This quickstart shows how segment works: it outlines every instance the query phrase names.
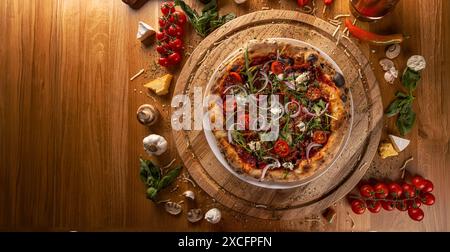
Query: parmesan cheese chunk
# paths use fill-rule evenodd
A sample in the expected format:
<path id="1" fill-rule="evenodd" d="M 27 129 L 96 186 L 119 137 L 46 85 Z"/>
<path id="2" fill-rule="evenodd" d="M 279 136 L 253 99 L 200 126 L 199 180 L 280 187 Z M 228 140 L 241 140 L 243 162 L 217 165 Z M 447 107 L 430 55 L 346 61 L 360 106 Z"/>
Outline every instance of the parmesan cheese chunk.
<path id="1" fill-rule="evenodd" d="M 398 152 L 396 151 L 391 143 L 382 143 L 379 147 L 379 153 L 382 159 L 385 159 L 389 157 L 398 156 Z"/>
<path id="2" fill-rule="evenodd" d="M 167 74 L 163 76 L 148 83 L 143 86 L 152 90 L 158 95 L 164 95 L 168 94 L 168 91 L 173 77 L 171 74 Z"/>
<path id="3" fill-rule="evenodd" d="M 410 143 L 410 140 L 399 137 L 393 135 L 389 135 L 389 137 L 393 145 L 393 146 L 397 152 L 401 152 L 407 148 Z"/>

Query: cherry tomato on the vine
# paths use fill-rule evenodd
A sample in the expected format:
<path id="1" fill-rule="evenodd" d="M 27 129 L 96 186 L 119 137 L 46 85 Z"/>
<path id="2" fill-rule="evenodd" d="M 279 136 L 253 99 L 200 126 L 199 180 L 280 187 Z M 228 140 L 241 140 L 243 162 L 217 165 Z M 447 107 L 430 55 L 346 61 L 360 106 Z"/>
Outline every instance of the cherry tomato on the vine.
<path id="1" fill-rule="evenodd" d="M 182 37 L 184 33 L 184 30 L 179 25 L 173 24 L 172 25 L 171 24 L 167 30 L 167 32 L 170 36 L 174 36 L 178 38 Z"/>
<path id="2" fill-rule="evenodd" d="M 409 209 L 408 208 L 407 200 L 399 200 L 401 201 L 397 201 L 396 204 L 396 208 L 401 211 L 405 211 Z"/>
<path id="3" fill-rule="evenodd" d="M 175 65 L 181 62 L 181 57 L 180 53 L 176 52 L 174 52 L 168 56 L 169 62 L 173 65 Z"/>
<path id="4" fill-rule="evenodd" d="M 419 221 L 423 220 L 424 216 L 424 213 L 422 209 L 418 208 L 412 208 L 408 209 L 408 214 L 412 220 Z"/>
<path id="5" fill-rule="evenodd" d="M 359 191 L 360 191 L 361 196 L 365 197 L 366 198 L 373 198 L 375 194 L 375 192 L 372 186 L 368 185 L 369 184 L 365 184 L 361 186 Z"/>
<path id="6" fill-rule="evenodd" d="M 382 207 L 387 211 L 393 211 L 395 209 L 396 205 L 394 201 L 390 200 L 383 200 L 382 202 L 381 200 Z"/>
<path id="7" fill-rule="evenodd" d="M 374 187 L 375 193 L 375 197 L 379 199 L 383 199 L 387 197 L 389 194 L 389 190 L 385 183 L 377 183 Z"/>
<path id="8" fill-rule="evenodd" d="M 170 48 L 174 51 L 181 51 L 183 48 L 183 41 L 181 39 L 177 38 L 169 42 L 169 44 Z"/>
<path id="9" fill-rule="evenodd" d="M 166 27 L 166 26 L 168 23 L 165 17 L 160 17 L 158 20 L 159 26 L 162 28 Z"/>
<path id="10" fill-rule="evenodd" d="M 411 208 L 420 208 L 420 207 L 422 204 L 422 202 L 418 199 L 417 198 L 415 199 L 407 200 L 408 209 Z"/>
<path id="11" fill-rule="evenodd" d="M 177 10 L 178 11 L 173 12 L 171 16 L 170 14 L 169 21 L 172 23 L 177 24 L 181 26 L 185 24 L 187 21 L 187 19 L 185 13 Z"/>
<path id="12" fill-rule="evenodd" d="M 160 57 L 162 58 L 159 58 L 158 62 L 161 66 L 166 67 L 170 66 L 171 65 L 168 58 L 164 57 Z"/>
<path id="13" fill-rule="evenodd" d="M 166 41 L 168 38 L 166 33 L 164 32 L 157 32 L 156 35 L 156 39 L 161 42 Z"/>
<path id="14" fill-rule="evenodd" d="M 161 55 L 164 55 L 168 53 L 168 51 L 164 45 L 158 45 L 156 48 L 157 52 Z"/>
<path id="15" fill-rule="evenodd" d="M 415 192 L 415 188 L 411 185 L 407 183 L 403 183 L 402 186 L 403 194 L 406 199 L 413 198 L 414 198 L 416 194 Z"/>
<path id="16" fill-rule="evenodd" d="M 422 190 L 425 186 L 424 180 L 422 176 L 417 175 L 412 178 L 411 182 L 417 189 Z"/>
<path id="17" fill-rule="evenodd" d="M 161 5 L 161 12 L 166 16 L 175 11 L 174 4 L 172 1 L 166 1 L 168 2 L 163 2 Z"/>
<path id="18" fill-rule="evenodd" d="M 365 204 L 362 200 L 356 199 L 355 199 L 351 201 L 351 207 L 352 211 L 356 214 L 362 214 L 364 213 L 366 208 Z"/>
<path id="19" fill-rule="evenodd" d="M 401 197 L 401 196 L 403 192 L 402 187 L 398 184 L 393 182 L 388 185 L 389 193 L 392 197 L 397 198 Z"/>
<path id="20" fill-rule="evenodd" d="M 428 192 L 428 193 L 433 191 L 434 189 L 434 187 L 433 183 L 429 180 L 424 180 L 425 185 L 423 189 L 420 191 L 424 192 Z"/>
<path id="21" fill-rule="evenodd" d="M 423 204 L 426 205 L 430 206 L 434 204 L 435 202 L 435 198 L 433 194 L 425 192 L 426 193 L 421 193 L 420 195 L 420 199 Z"/>
<path id="22" fill-rule="evenodd" d="M 366 202 L 367 208 L 370 212 L 375 213 L 381 212 L 380 211 L 382 207 L 382 205 L 380 201 L 367 200 Z"/>

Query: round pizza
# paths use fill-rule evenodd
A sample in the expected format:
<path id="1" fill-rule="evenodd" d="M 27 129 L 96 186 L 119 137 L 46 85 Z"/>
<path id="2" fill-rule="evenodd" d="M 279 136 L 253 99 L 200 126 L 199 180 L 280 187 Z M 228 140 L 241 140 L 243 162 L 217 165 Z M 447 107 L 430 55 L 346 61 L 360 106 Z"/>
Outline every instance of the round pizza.
<path id="1" fill-rule="evenodd" d="M 214 127 L 212 131 L 219 147 L 229 165 L 236 171 L 263 181 L 284 182 L 295 182 L 310 177 L 323 168 L 329 166 L 336 156 L 346 133 L 346 121 L 349 116 L 344 77 L 314 48 L 272 40 L 251 42 L 235 56 L 224 65 L 212 83 L 210 93 L 219 99 L 208 104 L 209 117 L 212 124 L 219 123 L 222 127 Z"/>

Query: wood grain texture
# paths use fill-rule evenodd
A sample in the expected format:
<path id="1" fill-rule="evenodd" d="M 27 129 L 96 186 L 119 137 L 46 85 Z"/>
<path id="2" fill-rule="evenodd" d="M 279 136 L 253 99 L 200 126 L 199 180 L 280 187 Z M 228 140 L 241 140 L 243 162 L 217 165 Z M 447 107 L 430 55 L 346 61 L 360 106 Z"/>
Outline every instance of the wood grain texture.
<path id="1" fill-rule="evenodd" d="M 206 231 L 237 230 L 310 230 L 341 231 L 345 230 L 412 231 L 450 231 L 450 223 L 447 206 L 450 202 L 448 186 L 450 175 L 449 133 L 450 103 L 446 96 L 449 92 L 450 42 L 450 2 L 445 0 L 402 0 L 394 13 L 377 23 L 360 25 L 382 33 L 403 32 L 411 37 L 403 45 L 403 55 L 396 61 L 398 68 L 404 68 L 406 58 L 413 54 L 423 54 L 429 63 L 417 93 L 418 123 L 410 137 L 413 143 L 400 157 L 389 160 L 375 159 L 366 176 L 390 177 L 394 179 L 399 176 L 398 168 L 407 157 L 414 156 L 416 161 L 408 166 L 408 170 L 421 173 L 435 182 L 437 202 L 433 207 L 425 208 L 426 219 L 421 223 L 411 222 L 405 213 L 383 213 L 375 215 L 352 216 L 356 225 L 351 229 L 348 204 L 344 201 L 337 202 L 338 220 L 330 225 L 300 219 L 296 221 L 262 221 L 225 209 L 198 188 L 180 180 L 176 183 L 181 187 L 175 193 L 163 192 L 161 199 L 181 200 L 181 192 L 188 188 L 196 191 L 198 200 L 194 204 L 205 210 L 214 206 L 223 209 L 224 221 L 214 226 L 207 223 L 189 224 L 183 215 L 174 218 L 165 213 L 161 205 L 156 205 L 145 199 L 145 190 L 138 177 L 138 155 L 144 155 L 141 143 L 143 137 L 151 132 L 165 135 L 172 147 L 167 154 L 158 160 L 163 165 L 174 158 L 178 159 L 167 118 L 170 96 L 156 97 L 142 88 L 142 84 L 168 71 L 155 65 L 156 53 L 154 47 L 144 48 L 135 39 L 137 22 L 142 20 L 157 28 L 159 1 L 151 0 L 136 12 L 118 0 L 67 1 L 59 0 L 5 0 L 0 3 L 0 99 L 0 230 L 176 230 Z M 255 0 L 238 7 L 231 1 L 220 1 L 221 13 L 232 11 L 239 15 L 259 10 L 263 7 L 292 10 L 296 4 L 290 0 L 273 1 Z M 373 64 L 383 97 L 383 105 L 387 106 L 400 86 L 398 82 L 391 86 L 384 82 L 377 61 L 384 55 L 383 48 L 371 48 L 363 42 L 360 47 Z M 138 124 L 134 112 L 142 103 L 156 103 L 166 118 L 160 125 L 147 129 Z M 187 52 L 192 52 L 201 39 L 188 28 L 186 38 Z M 339 13 L 348 13 L 348 1 L 340 0 L 330 9 L 329 18 Z M 393 119 L 385 119 L 384 134 L 395 131 Z M 144 75 L 132 82 L 128 79 L 143 67 L 147 70 Z M 195 7 L 202 6 L 198 1 L 188 0 Z M 184 212 L 193 206 L 184 203 Z M 170 70 L 177 78 L 179 69 Z"/>

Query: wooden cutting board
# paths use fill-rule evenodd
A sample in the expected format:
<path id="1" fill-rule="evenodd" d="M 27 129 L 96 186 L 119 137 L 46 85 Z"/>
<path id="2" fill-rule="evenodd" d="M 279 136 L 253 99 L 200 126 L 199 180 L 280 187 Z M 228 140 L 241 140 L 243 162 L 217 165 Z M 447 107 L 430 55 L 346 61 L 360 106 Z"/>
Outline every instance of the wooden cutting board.
<path id="1" fill-rule="evenodd" d="M 376 152 L 381 134 L 383 110 L 379 87 L 369 62 L 353 42 L 343 37 L 340 31 L 333 37 L 336 27 L 318 18 L 295 11 L 271 10 L 255 12 L 238 18 L 221 27 L 202 41 L 185 64 L 177 81 L 174 95 L 185 94 L 193 95 L 193 87 L 202 87 L 204 91 L 208 81 L 216 68 L 228 55 L 246 44 L 249 40 L 279 37 L 291 38 L 304 41 L 318 47 L 336 62 L 344 73 L 347 85 L 352 94 L 354 107 L 353 126 L 347 147 L 337 162 L 320 177 L 307 185 L 291 189 L 267 189 L 245 183 L 226 170 L 217 159 L 209 147 L 203 131 L 173 131 L 177 149 L 190 174 L 199 186 L 220 203 L 236 211 L 252 216 L 265 219 L 279 219 L 286 220 L 298 218 L 321 211 L 346 195 L 360 180 L 369 167 L 370 163 Z"/>

